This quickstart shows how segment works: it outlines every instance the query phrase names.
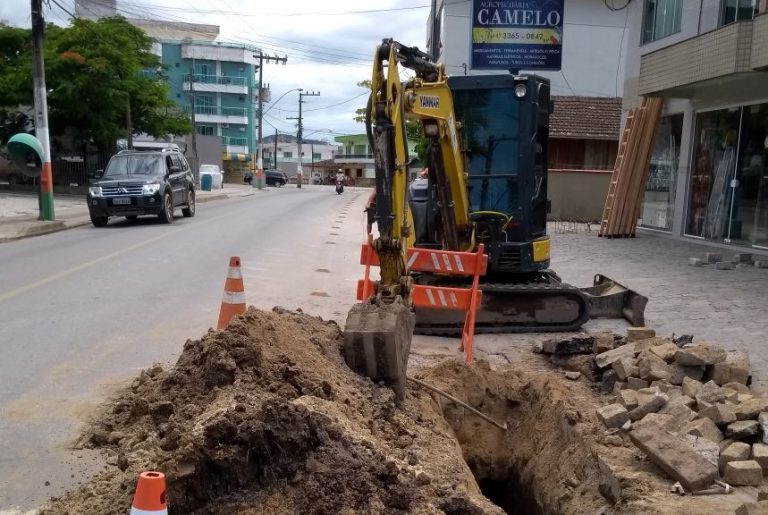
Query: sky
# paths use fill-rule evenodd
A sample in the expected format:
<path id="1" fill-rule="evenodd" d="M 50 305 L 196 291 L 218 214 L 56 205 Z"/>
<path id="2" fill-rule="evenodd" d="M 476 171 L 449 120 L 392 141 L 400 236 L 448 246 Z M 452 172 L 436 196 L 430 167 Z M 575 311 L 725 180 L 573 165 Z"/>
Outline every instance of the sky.
<path id="1" fill-rule="evenodd" d="M 363 133 L 363 125 L 353 121 L 354 111 L 365 104 L 365 90 L 356 85 L 359 81 L 370 78 L 375 47 L 384 38 L 392 38 L 409 46 L 425 47 L 430 0 L 294 0 L 287 2 L 252 0 L 117 0 L 117 13 L 129 18 L 143 18 L 220 25 L 220 40 L 245 43 L 260 47 L 265 54 L 287 57 L 287 65 L 267 64 L 264 70 L 264 84 L 268 83 L 274 100 L 287 93 L 279 102 L 265 105 L 264 133 L 269 134 L 276 128 L 282 132 L 296 133 L 295 121 L 285 119 L 298 115 L 298 91 L 288 91 L 297 88 L 318 92 L 320 96 L 304 98 L 304 138 L 329 139 L 337 135 Z M 30 23 L 30 0 L 0 0 L 0 19 L 12 25 L 29 27 Z M 75 14 L 74 0 L 43 0 L 46 21 L 66 26 L 71 19 L 67 12 Z"/>

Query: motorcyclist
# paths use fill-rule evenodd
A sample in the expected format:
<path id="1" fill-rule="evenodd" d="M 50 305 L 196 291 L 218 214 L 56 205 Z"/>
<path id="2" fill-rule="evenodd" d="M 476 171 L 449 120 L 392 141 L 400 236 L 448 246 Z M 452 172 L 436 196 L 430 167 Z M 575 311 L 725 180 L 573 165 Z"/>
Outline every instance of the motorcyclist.
<path id="1" fill-rule="evenodd" d="M 339 169 L 335 177 L 335 184 L 340 184 L 344 185 L 345 183 L 345 176 L 341 169 Z"/>

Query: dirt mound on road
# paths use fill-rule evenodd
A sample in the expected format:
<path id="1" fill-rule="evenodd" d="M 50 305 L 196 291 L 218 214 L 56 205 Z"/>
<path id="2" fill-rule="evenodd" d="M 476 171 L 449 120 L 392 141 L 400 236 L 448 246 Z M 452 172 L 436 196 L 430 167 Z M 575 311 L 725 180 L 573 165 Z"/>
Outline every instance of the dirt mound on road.
<path id="1" fill-rule="evenodd" d="M 129 508 L 137 474 L 148 469 L 166 472 L 169 504 L 173 513 L 271 513 L 456 513 L 504 513 L 481 494 L 450 427 L 429 395 L 417 391 L 409 395 L 404 409 L 395 409 L 392 392 L 354 374 L 343 364 L 341 334 L 337 324 L 306 315 L 278 309 L 271 313 L 250 309 L 223 331 L 211 331 L 199 341 L 188 341 L 176 365 L 168 371 L 158 367 L 145 371 L 110 403 L 83 437 L 80 445 L 108 450 L 110 469 L 80 488 L 52 502 L 42 512 L 48 514 L 90 514 L 123 513 Z"/>

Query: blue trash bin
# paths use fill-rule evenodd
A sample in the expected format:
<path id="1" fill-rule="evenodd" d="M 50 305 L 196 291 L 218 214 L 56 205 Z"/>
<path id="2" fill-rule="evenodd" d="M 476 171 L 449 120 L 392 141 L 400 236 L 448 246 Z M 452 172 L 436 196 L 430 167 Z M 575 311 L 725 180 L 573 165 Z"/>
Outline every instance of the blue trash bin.
<path id="1" fill-rule="evenodd" d="M 211 191 L 212 189 L 212 176 L 207 174 L 206 175 L 202 175 L 200 179 L 201 185 L 201 190 L 206 191 Z"/>

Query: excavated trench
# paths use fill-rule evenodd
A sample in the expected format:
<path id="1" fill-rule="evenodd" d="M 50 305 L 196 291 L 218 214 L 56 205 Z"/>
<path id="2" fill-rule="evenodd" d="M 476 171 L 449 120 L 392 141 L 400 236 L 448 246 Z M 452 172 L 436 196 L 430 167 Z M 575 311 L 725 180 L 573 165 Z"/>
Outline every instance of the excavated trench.
<path id="1" fill-rule="evenodd" d="M 595 513 L 609 503 L 600 493 L 601 474 L 592 450 L 595 423 L 589 418 L 594 409 L 589 409 L 590 399 L 575 392 L 572 386 L 551 374 L 511 369 L 496 371 L 481 363 L 469 367 L 453 361 L 439 364 L 421 374 L 424 380 L 444 389 L 499 422 L 508 424 L 508 431 L 503 431 L 448 400 L 436 398 L 442 413 L 452 428 L 467 463 L 483 495 L 508 514 L 542 515 L 568 513 Z"/>

